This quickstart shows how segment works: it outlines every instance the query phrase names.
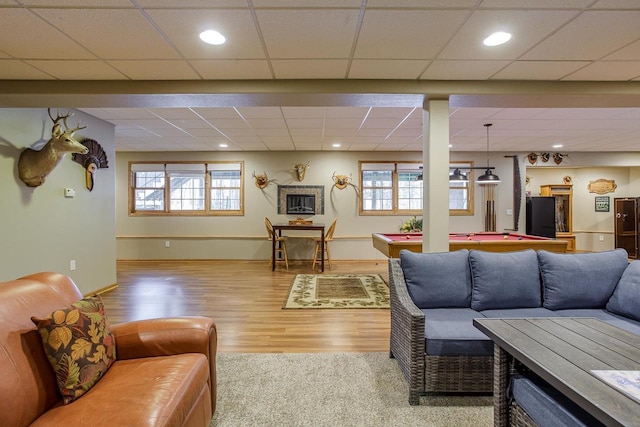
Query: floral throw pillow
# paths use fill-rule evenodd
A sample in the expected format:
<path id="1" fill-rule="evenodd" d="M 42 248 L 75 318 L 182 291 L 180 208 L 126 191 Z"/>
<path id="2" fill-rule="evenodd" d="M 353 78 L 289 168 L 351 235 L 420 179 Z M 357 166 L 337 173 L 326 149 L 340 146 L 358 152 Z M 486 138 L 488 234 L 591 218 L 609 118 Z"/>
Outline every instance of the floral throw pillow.
<path id="1" fill-rule="evenodd" d="M 110 330 L 102 299 L 96 295 L 79 301 L 66 308 L 56 310 L 44 319 L 30 318 L 36 325 L 41 336 L 46 354 L 55 372 L 58 386 L 62 395 L 64 404 L 70 403 L 88 391 L 106 372 L 116 359 L 114 337 Z"/>

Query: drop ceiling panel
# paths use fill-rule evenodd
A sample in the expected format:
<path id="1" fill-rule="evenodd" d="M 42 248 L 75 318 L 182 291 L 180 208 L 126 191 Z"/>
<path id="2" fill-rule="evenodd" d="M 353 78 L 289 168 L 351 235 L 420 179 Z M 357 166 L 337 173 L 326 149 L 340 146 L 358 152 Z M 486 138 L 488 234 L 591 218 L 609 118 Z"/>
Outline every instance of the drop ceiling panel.
<path id="1" fill-rule="evenodd" d="M 36 80 L 41 79 L 46 80 L 55 78 L 54 77 L 38 69 L 33 67 L 22 61 L 9 59 L 0 59 L 0 79 L 10 79 L 25 80 L 32 79 Z"/>
<path id="2" fill-rule="evenodd" d="M 482 8 L 494 8 L 519 9 L 523 8 L 528 9 L 551 9 L 555 8 L 560 9 L 581 9 L 590 5 L 594 0 L 484 0 L 481 5 Z"/>
<path id="3" fill-rule="evenodd" d="M 532 80 L 550 80 L 571 79 L 571 74 L 589 65 L 591 62 L 581 61 L 516 61 L 508 65 L 493 76 L 492 79 L 509 79 Z"/>
<path id="4" fill-rule="evenodd" d="M 111 80 L 126 79 L 126 76 L 107 64 L 101 61 L 69 60 L 64 61 L 60 60 L 32 60 L 30 61 L 24 61 L 28 64 L 53 76 L 58 79 L 67 80 L 80 80 L 86 78 L 87 73 L 92 77 L 88 80 Z"/>
<path id="5" fill-rule="evenodd" d="M 422 60 L 378 60 L 356 59 L 352 61 L 349 73 L 349 78 L 360 79 L 415 79 L 419 77 L 428 65 L 430 61 Z"/>
<path id="6" fill-rule="evenodd" d="M 289 60 L 276 60 L 271 61 L 276 78 L 281 79 L 334 79 L 345 78 L 347 73 L 348 59 L 311 59 L 297 60 L 293 59 Z"/>
<path id="7" fill-rule="evenodd" d="M 294 10 L 266 10 L 258 9 L 256 13 L 269 55 L 272 59 L 291 59 L 300 58 L 335 59 L 348 58 L 354 37 L 359 10 L 328 10 L 322 9 L 306 10 L 302 9 Z"/>
<path id="8" fill-rule="evenodd" d="M 636 41 L 604 57 L 603 60 L 637 60 L 640 56 L 640 41 Z"/>
<path id="9" fill-rule="evenodd" d="M 566 77 L 564 80 L 568 80 L 615 81 L 625 81 L 640 77 L 640 61 L 604 61 L 591 64 Z"/>
<path id="10" fill-rule="evenodd" d="M 252 2 L 254 6 L 258 8 L 265 7 L 294 7 L 323 8 L 329 8 L 338 7 L 343 8 L 347 7 L 356 8 L 360 7 L 361 0 L 306 0 L 302 2 L 299 0 L 253 0 Z"/>
<path id="11" fill-rule="evenodd" d="M 189 64 L 183 61 L 173 60 L 127 60 L 121 61 L 116 60 L 107 62 L 113 67 L 129 79 L 136 80 L 184 80 L 199 79 L 200 77 Z"/>
<path id="12" fill-rule="evenodd" d="M 446 7 L 451 8 L 467 8 L 475 6 L 478 3 L 477 0 L 368 0 L 366 6 L 378 8 L 442 8 Z"/>
<path id="13" fill-rule="evenodd" d="M 24 5 L 31 6 L 58 7 L 110 7 L 131 8 L 133 7 L 130 0 L 20 0 L 19 3 Z M 5 4 L 15 4 L 19 1 L 9 1 Z"/>
<path id="14" fill-rule="evenodd" d="M 26 9 L 15 8 L 2 9 L 2 15 L 0 29 L 0 38 L 3 51 L 14 57 L 34 59 L 92 59 L 96 57 L 73 40 L 54 27 Z M 29 43 L 25 43 L 25 40 L 33 40 Z"/>
<path id="15" fill-rule="evenodd" d="M 195 137 L 201 138 L 212 137 L 217 137 L 221 140 L 226 140 L 227 138 L 221 133 L 217 130 L 213 128 L 189 128 L 189 133 Z"/>
<path id="16" fill-rule="evenodd" d="M 192 59 L 264 59 L 265 55 L 263 50 L 249 10 L 236 10 L 222 9 L 210 10 L 206 9 L 188 10 L 168 10 L 150 10 L 146 11 L 160 29 L 171 41 L 185 58 Z M 201 31 L 213 29 L 223 34 L 227 40 L 225 44 L 217 46 L 206 44 L 200 41 L 198 36 Z"/>
<path id="17" fill-rule="evenodd" d="M 431 62 L 424 74 L 419 78 L 430 80 L 464 80 L 468 79 L 479 80 L 485 80 L 489 79 L 497 72 L 509 64 L 509 61 L 498 61 L 494 60 L 490 61 L 478 60 L 474 61 L 458 60 L 436 60 Z"/>
<path id="18" fill-rule="evenodd" d="M 582 14 L 528 52 L 524 55 L 522 59 L 541 60 L 595 60 L 610 54 L 614 51 L 636 41 L 640 35 L 637 30 L 640 19 L 640 11 L 587 11 Z M 575 42 L 580 39 L 580 43 Z"/>
<path id="19" fill-rule="evenodd" d="M 107 59 L 178 59 L 178 54 L 151 25 L 139 11 L 123 9 L 34 9 L 34 12 L 71 37 L 99 57 Z M 126 49 L 121 48 L 126 45 Z"/>
<path id="20" fill-rule="evenodd" d="M 282 111 L 280 107 L 240 107 L 236 109 L 240 115 L 246 119 L 254 118 L 273 119 L 283 119 Z"/>
<path id="21" fill-rule="evenodd" d="M 574 11 L 541 11 L 537 10 L 511 11 L 475 11 L 470 18 L 455 35 L 439 56 L 439 59 L 485 59 L 516 59 L 537 43 L 559 28 L 578 13 Z M 492 47 L 486 47 L 481 43 L 485 38 L 496 31 L 503 31 L 510 32 L 515 35 L 510 42 L 500 46 Z M 526 37 L 520 37 L 519 34 L 526 34 Z"/>
<path id="22" fill-rule="evenodd" d="M 371 108 L 365 107 L 327 107 L 326 114 L 327 119 L 335 118 L 338 119 L 362 119 L 366 116 L 370 109 Z"/>
<path id="23" fill-rule="evenodd" d="M 178 1 L 174 0 L 136 0 L 136 3 L 142 7 L 173 8 L 189 8 L 200 7 L 204 8 L 223 7 L 232 7 L 241 8 L 247 6 L 247 0 L 182 0 Z M 78 1 L 85 1 L 83 0 L 75 0 Z"/>
<path id="24" fill-rule="evenodd" d="M 454 34 L 455 30 L 460 26 L 469 12 L 463 11 L 435 11 L 412 10 L 403 11 L 381 10 L 367 10 L 362 25 L 355 52 L 355 58 L 362 59 L 433 59 Z"/>

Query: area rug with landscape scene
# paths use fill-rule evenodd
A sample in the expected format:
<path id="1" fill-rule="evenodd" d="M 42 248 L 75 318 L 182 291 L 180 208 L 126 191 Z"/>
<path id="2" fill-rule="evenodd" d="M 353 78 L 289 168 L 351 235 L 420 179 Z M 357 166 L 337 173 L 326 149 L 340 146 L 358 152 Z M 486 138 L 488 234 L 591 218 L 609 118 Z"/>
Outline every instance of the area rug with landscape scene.
<path id="1" fill-rule="evenodd" d="M 389 288 L 386 282 L 377 274 L 297 274 L 293 282 L 283 308 L 288 309 L 319 308 L 389 308 Z"/>

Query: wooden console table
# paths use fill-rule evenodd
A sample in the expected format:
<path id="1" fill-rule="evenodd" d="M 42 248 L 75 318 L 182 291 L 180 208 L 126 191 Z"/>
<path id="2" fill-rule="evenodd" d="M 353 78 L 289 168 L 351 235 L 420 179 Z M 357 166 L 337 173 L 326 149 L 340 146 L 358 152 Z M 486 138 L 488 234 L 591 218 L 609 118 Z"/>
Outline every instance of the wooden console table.
<path id="1" fill-rule="evenodd" d="M 590 370 L 640 370 L 640 336 L 623 330 L 593 318 L 559 318 L 502 319 L 473 319 L 474 325 L 494 341 L 494 426 L 508 426 L 508 405 L 506 390 L 509 383 L 510 366 L 515 359 L 607 426 L 639 426 L 640 403 L 594 376 Z"/>
<path id="2" fill-rule="evenodd" d="M 272 225 L 274 234 L 280 237 L 282 236 L 282 230 L 314 230 L 320 232 L 321 244 L 321 253 L 320 257 L 321 263 L 321 271 L 324 272 L 324 261 L 325 229 L 325 225 L 320 223 L 310 224 L 291 224 L 279 223 Z M 276 241 L 275 237 L 272 241 L 272 271 L 276 270 L 275 269 L 275 257 Z"/>

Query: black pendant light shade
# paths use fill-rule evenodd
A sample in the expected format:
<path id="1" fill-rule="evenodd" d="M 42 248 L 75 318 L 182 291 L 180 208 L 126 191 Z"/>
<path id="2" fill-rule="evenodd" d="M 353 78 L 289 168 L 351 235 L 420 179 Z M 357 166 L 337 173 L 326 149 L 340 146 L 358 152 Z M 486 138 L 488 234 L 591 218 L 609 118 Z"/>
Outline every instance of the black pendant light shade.
<path id="1" fill-rule="evenodd" d="M 458 183 L 463 182 L 468 182 L 469 178 L 464 173 L 459 170 L 461 169 L 456 168 L 449 176 L 449 182 L 453 183 L 458 182 Z"/>
<path id="2" fill-rule="evenodd" d="M 492 171 L 491 169 L 486 169 L 483 175 L 479 176 L 476 182 L 480 184 L 497 184 L 501 182 L 499 176 L 495 175 Z"/>
<path id="3" fill-rule="evenodd" d="M 476 181 L 476 183 L 481 184 L 490 185 L 497 184 L 501 182 L 500 178 L 492 172 L 493 167 L 489 167 L 489 129 L 492 125 L 492 123 L 485 123 L 484 125 L 487 130 L 487 139 L 486 137 L 487 148 L 486 152 L 487 158 L 487 166 L 485 171 L 483 175 L 479 176 Z"/>

